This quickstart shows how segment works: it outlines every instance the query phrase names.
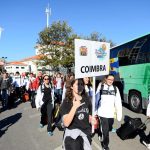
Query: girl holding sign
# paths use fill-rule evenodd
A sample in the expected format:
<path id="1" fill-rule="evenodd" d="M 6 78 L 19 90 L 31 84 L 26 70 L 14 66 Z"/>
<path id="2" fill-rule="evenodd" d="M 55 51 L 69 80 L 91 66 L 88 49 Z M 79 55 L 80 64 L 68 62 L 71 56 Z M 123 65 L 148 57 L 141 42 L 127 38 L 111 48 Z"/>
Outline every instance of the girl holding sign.
<path id="1" fill-rule="evenodd" d="M 95 119 L 91 119 L 92 110 L 92 106 L 91 102 L 89 98 L 86 94 L 83 80 L 81 79 L 73 79 L 69 81 L 71 82 L 66 83 L 69 85 L 66 85 L 66 96 L 62 104 L 60 109 L 60 113 L 62 117 L 63 123 L 66 128 L 64 133 L 63 148 L 66 150 L 91 150 L 91 122 L 88 120 L 92 120 L 93 125 L 94 123 Z"/>

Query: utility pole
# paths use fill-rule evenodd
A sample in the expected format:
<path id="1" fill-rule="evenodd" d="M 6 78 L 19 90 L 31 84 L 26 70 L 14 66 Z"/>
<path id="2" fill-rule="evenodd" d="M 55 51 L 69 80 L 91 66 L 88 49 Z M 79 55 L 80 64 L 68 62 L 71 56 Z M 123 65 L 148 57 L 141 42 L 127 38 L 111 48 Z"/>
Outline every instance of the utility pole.
<path id="1" fill-rule="evenodd" d="M 47 8 L 46 6 L 45 14 L 46 12 L 47 20 L 47 29 L 49 26 L 49 17 L 51 14 L 51 8 L 49 7 L 49 3 Z"/>
<path id="2" fill-rule="evenodd" d="M 47 20 L 47 26 L 46 26 L 48 29 L 49 25 L 49 18 L 51 14 L 51 7 L 50 9 L 49 4 L 48 2 L 48 7 L 46 7 L 45 14 L 46 12 Z M 50 66 L 49 64 L 49 68 L 50 70 Z M 50 72 L 49 70 L 49 74 L 50 76 Z"/>

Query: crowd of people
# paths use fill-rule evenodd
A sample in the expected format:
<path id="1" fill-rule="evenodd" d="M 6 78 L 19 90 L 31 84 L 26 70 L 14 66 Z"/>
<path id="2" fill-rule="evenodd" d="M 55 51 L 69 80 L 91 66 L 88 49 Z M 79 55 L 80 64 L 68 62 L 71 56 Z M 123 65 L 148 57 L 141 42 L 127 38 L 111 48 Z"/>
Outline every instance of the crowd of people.
<path id="1" fill-rule="evenodd" d="M 24 73 L 20 74 L 21 73 L 17 72 L 14 74 L 8 74 L 6 70 L 0 74 L 0 94 L 1 92 L 0 98 L 1 96 L 2 109 L 3 111 L 11 108 L 14 107 L 15 102 L 18 101 L 22 102 L 26 101 L 25 97 L 24 97 L 26 92 L 27 93 L 29 98 L 26 100 L 32 100 L 38 87 L 39 87 L 40 83 L 41 82 L 43 81 L 41 72 L 37 76 L 36 78 L 33 74 L 33 73 L 28 74 Z"/>
<path id="2" fill-rule="evenodd" d="M 41 117 L 39 125 L 41 129 L 47 124 L 47 132 L 49 136 L 53 136 L 53 127 L 58 125 L 58 123 L 61 123 L 61 129 L 63 129 L 63 150 L 91 150 L 92 136 L 92 126 L 96 125 L 99 120 L 97 132 L 100 138 L 99 139 L 103 150 L 109 150 L 109 133 L 112 129 L 115 117 L 120 122 L 122 118 L 122 105 L 120 93 L 118 88 L 113 85 L 115 79 L 112 74 L 106 75 L 102 81 L 98 85 L 96 91 L 94 117 L 92 114 L 92 108 L 93 100 L 92 102 L 93 91 L 91 79 L 87 77 L 80 79 L 75 79 L 74 73 L 69 73 L 65 75 L 58 72 L 56 75 L 50 76 L 41 72 L 39 72 L 37 76 L 32 73 L 26 74 L 25 73 L 21 74 L 17 71 L 15 75 L 9 74 L 5 70 L 0 76 L 0 86 L 2 111 L 12 108 L 17 101 L 25 102 L 24 97 L 24 93 L 28 94 L 29 99 L 28 99 L 31 103 L 32 108 L 36 108 L 41 113 Z M 150 148 L 150 141 L 147 135 L 147 139 L 142 142 L 146 145 L 149 150 Z M 150 116 L 150 103 L 147 110 L 147 116 Z M 95 116 L 99 117 L 97 120 Z"/>

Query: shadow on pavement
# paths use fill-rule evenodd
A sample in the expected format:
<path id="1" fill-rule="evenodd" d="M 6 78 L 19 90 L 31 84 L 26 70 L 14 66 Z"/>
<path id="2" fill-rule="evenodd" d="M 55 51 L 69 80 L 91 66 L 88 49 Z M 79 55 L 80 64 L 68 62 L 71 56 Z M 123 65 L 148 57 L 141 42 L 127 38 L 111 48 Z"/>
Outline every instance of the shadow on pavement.
<path id="1" fill-rule="evenodd" d="M 5 133 L 11 125 L 15 124 L 22 116 L 22 113 L 17 113 L 17 114 L 10 116 L 0 121 L 0 136 L 1 138 L 4 133 L 5 135 Z"/>

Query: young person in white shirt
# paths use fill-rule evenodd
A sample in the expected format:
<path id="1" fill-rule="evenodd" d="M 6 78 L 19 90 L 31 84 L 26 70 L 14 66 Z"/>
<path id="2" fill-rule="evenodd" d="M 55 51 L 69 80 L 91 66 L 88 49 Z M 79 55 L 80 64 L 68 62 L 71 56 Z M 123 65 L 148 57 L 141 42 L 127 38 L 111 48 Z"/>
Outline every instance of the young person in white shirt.
<path id="1" fill-rule="evenodd" d="M 116 111 L 117 115 L 117 120 L 120 121 L 121 121 L 122 115 L 122 105 L 120 93 L 118 89 L 118 88 L 113 86 L 114 78 L 115 77 L 112 74 L 106 75 L 104 79 L 104 82 L 100 83 L 99 84 L 96 93 L 97 96 L 99 93 L 99 98 L 97 99 L 101 98 L 100 99 L 98 103 L 97 110 L 97 115 L 99 116 L 100 120 L 100 130 L 101 128 L 99 135 L 102 135 L 101 139 L 102 139 L 101 145 L 102 145 L 103 150 L 109 150 L 109 146 L 108 148 L 109 142 L 109 131 L 113 130 L 112 129 L 112 126 L 114 122 L 114 114 Z M 103 85 L 103 89 L 101 89 L 102 87 L 102 83 Z"/>
<path id="2" fill-rule="evenodd" d="M 54 105 L 54 90 L 51 84 L 51 80 L 49 76 L 48 75 L 44 75 L 43 78 L 44 81 L 42 85 L 40 85 L 37 91 L 37 93 L 35 101 L 36 106 L 37 110 L 40 110 L 41 112 L 41 116 L 40 127 L 43 128 L 47 121 L 48 126 L 47 124 L 47 131 L 49 136 L 52 136 L 53 135 L 52 122 L 52 113 Z M 47 120 L 46 118 L 47 116 Z"/>
<path id="3" fill-rule="evenodd" d="M 63 81 L 61 77 L 61 73 L 58 73 L 56 77 L 56 85 L 55 90 L 58 103 L 61 103 L 62 99 L 62 95 L 63 85 Z"/>

